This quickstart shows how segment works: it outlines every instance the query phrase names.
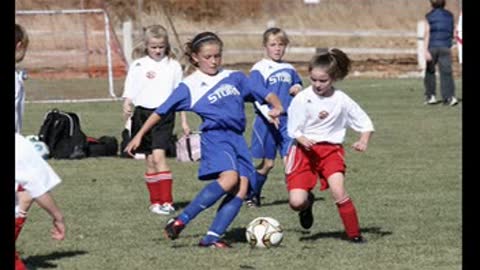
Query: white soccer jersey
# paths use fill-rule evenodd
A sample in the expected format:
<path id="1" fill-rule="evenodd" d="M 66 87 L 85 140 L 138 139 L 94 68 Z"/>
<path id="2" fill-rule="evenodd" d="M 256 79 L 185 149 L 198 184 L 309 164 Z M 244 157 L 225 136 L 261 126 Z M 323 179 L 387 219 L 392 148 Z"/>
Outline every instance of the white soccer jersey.
<path id="1" fill-rule="evenodd" d="M 289 136 L 293 138 L 297 138 L 303 135 L 307 138 L 316 142 L 327 142 L 336 144 L 340 144 L 344 142 L 347 126 L 358 132 L 364 132 L 375 131 L 371 120 L 365 112 L 357 103 L 341 90 L 336 89 L 331 97 L 324 97 L 317 95 L 313 90 L 311 85 L 295 96 L 288 110 L 288 121 L 287 128 Z"/>
<path id="2" fill-rule="evenodd" d="M 129 68 L 125 82 L 123 97 L 126 98 L 130 98 L 135 106 L 141 106 L 145 108 L 152 109 L 156 108 L 160 105 L 170 96 L 172 92 L 178 85 L 182 79 L 183 73 L 181 66 L 177 60 L 165 57 L 160 61 L 156 61 L 147 55 L 132 62 Z"/>
<path id="3" fill-rule="evenodd" d="M 24 110 L 25 95 L 24 86 L 24 82 L 22 76 L 22 72 L 17 70 L 15 72 L 15 132 L 20 132 L 22 127 L 22 123 Z"/>
<path id="4" fill-rule="evenodd" d="M 50 166 L 39 154 L 28 140 L 18 133 L 15 133 L 15 195 L 20 184 L 34 199 L 44 194 L 52 189 L 61 182 L 60 178 Z M 18 215 L 18 200 L 16 195 L 15 198 L 15 214 Z"/>

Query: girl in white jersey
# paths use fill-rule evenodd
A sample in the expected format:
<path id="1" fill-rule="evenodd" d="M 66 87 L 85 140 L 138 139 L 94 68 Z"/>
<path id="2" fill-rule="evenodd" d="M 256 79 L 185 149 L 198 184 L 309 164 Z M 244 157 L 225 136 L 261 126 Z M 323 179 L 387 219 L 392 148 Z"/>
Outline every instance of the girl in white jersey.
<path id="1" fill-rule="evenodd" d="M 360 133 L 360 138 L 351 146 L 357 151 L 363 152 L 367 150 L 368 143 L 374 128 L 371 120 L 358 104 L 345 93 L 332 85 L 336 82 L 346 77 L 349 71 L 351 62 L 347 55 L 339 49 L 330 49 L 313 57 L 309 65 L 309 70 L 311 85 L 295 96 L 288 110 L 288 134 L 297 141 L 291 148 L 287 157 L 286 176 L 290 207 L 294 210 L 299 212 L 300 223 L 303 228 L 309 229 L 313 224 L 312 206 L 314 202 L 314 196 L 312 192 L 318 178 L 320 182 L 320 190 L 330 189 L 333 199 L 336 204 L 346 232 L 348 239 L 355 243 L 362 243 L 366 242 L 361 234 L 356 210 L 352 200 L 346 191 L 344 182 L 346 167 L 344 161 L 344 150 L 343 145 L 347 126 Z"/>
<path id="2" fill-rule="evenodd" d="M 244 103 L 258 101 L 262 103 L 268 102 L 273 107 L 269 113 L 274 122 L 283 110 L 281 103 L 277 96 L 260 85 L 253 85 L 243 72 L 221 68 L 223 43 L 217 35 L 211 32 L 204 32 L 195 36 L 191 41 L 186 44 L 186 54 L 192 65 L 196 67 L 196 71 L 184 79 L 170 97 L 150 116 L 141 129 L 126 147 L 125 151 L 131 154 L 138 146 L 142 137 L 147 131 L 171 111 L 193 111 L 203 119 L 200 128 L 202 132 L 201 141 L 202 155 L 199 168 L 199 180 L 214 180 L 203 188 L 178 216 L 169 220 L 164 230 L 165 236 L 169 239 L 176 239 L 180 233 L 198 214 L 207 209 L 223 198 L 216 213 L 213 221 L 205 236 L 199 242 L 200 247 L 227 248 L 231 246 L 220 238 L 239 212 L 248 188 L 254 180 L 254 168 L 252 158 L 243 135 L 245 130 L 246 120 L 244 109 Z"/>
<path id="3" fill-rule="evenodd" d="M 183 77 L 183 72 L 180 63 L 172 58 L 170 46 L 166 29 L 160 25 L 152 25 L 145 28 L 143 40 L 133 51 L 133 57 L 137 59 L 131 63 L 125 82 L 123 110 L 125 119 L 131 118 L 131 136 L 135 135 L 152 112 L 170 96 Z M 146 154 L 146 171 L 144 175 L 144 180 L 149 191 L 150 203 L 149 208 L 151 212 L 162 215 L 169 215 L 174 213 L 172 190 L 173 175 L 166 161 L 166 153 L 175 123 L 175 111 L 167 115 L 148 132 L 136 152 Z M 182 126 L 186 135 L 190 132 L 186 119 L 185 113 L 181 111 Z"/>
<path id="4" fill-rule="evenodd" d="M 66 228 L 63 215 L 60 209 L 56 204 L 50 192 L 56 186 L 61 182 L 60 178 L 34 148 L 32 144 L 20 134 L 16 132 L 15 137 L 15 227 L 15 242 L 18 237 L 23 226 L 26 213 L 20 208 L 18 194 L 18 187 L 21 186 L 25 189 L 24 193 L 28 192 L 33 199 L 42 208 L 51 216 L 53 225 L 51 232 L 52 238 L 56 240 L 64 240 Z M 15 252 L 15 270 L 23 270 L 27 269 L 21 259 L 17 252 Z"/>
<path id="5" fill-rule="evenodd" d="M 18 24 L 15 24 L 15 59 L 16 63 L 15 74 L 15 132 L 20 133 L 22 128 L 25 100 L 24 77 L 25 73 L 16 65 L 23 61 L 27 51 L 29 43 L 29 37 L 24 27 Z M 27 213 L 32 205 L 33 200 L 29 193 L 24 190 L 22 185 L 19 185 L 17 192 L 19 207 L 22 214 L 21 216 L 16 217 L 16 226 L 20 230 L 26 220 Z"/>

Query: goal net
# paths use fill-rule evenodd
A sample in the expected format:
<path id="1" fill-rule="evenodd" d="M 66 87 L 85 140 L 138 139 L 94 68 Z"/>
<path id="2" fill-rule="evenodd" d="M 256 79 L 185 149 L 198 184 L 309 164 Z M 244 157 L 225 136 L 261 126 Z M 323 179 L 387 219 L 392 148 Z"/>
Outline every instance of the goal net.
<path id="1" fill-rule="evenodd" d="M 128 66 L 119 42 L 110 25 L 108 14 L 102 9 L 83 9 L 79 10 L 16 10 L 16 22 L 25 28 L 30 40 L 26 56 L 17 66 L 26 71 L 28 78 L 25 82 L 27 93 L 27 101 L 38 102 L 58 102 L 115 99 L 121 95 L 123 82 Z"/>

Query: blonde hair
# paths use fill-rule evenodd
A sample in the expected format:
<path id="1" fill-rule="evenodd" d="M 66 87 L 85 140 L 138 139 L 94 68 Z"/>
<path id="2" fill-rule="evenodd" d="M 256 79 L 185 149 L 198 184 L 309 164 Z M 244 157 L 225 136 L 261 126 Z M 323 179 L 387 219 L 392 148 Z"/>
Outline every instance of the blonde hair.
<path id="1" fill-rule="evenodd" d="M 15 24 L 15 60 L 17 63 L 22 61 L 25 56 L 29 43 L 29 38 L 27 33 L 24 27 L 19 24 Z"/>
<path id="2" fill-rule="evenodd" d="M 330 49 L 326 49 L 313 56 L 309 64 L 308 71 L 311 72 L 315 68 L 320 68 L 324 69 L 327 74 L 335 81 L 344 79 L 348 74 L 350 70 L 351 66 L 351 60 L 342 50 L 335 48 Z"/>
<path id="3" fill-rule="evenodd" d="M 132 51 L 132 59 L 140 58 L 148 55 L 147 46 L 150 39 L 155 38 L 159 39 L 162 38 L 165 42 L 167 47 L 165 53 L 166 56 L 170 58 L 174 58 L 169 41 L 168 37 L 168 33 L 165 27 L 160 25 L 156 24 L 151 26 L 143 27 L 143 32 L 142 39 L 140 40 Z"/>
<path id="4" fill-rule="evenodd" d="M 289 39 L 285 31 L 281 29 L 276 27 L 274 27 L 267 29 L 263 34 L 263 45 L 265 46 L 271 36 L 274 36 L 287 46 L 289 43 Z"/>

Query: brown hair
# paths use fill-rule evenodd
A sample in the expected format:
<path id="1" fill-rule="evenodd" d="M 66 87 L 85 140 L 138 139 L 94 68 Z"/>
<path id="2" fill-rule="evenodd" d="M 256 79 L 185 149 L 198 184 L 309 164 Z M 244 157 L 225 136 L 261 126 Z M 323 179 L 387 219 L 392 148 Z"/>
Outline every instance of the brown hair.
<path id="1" fill-rule="evenodd" d="M 26 49 L 28 48 L 29 42 L 29 38 L 27 33 L 24 27 L 18 24 L 15 24 L 15 49 L 16 47 L 15 54 L 15 61 L 18 62 L 22 61 L 26 53 Z M 17 48 L 18 44 L 20 44 L 20 46 L 17 51 Z"/>
<path id="2" fill-rule="evenodd" d="M 432 8 L 444 8 L 446 4 L 446 0 L 430 0 L 430 1 Z"/>
<path id="3" fill-rule="evenodd" d="M 223 43 L 222 41 L 215 33 L 211 32 L 203 32 L 198 34 L 190 41 L 188 41 L 185 45 L 185 55 L 188 59 L 191 64 L 197 67 L 198 65 L 191 55 L 194 53 L 198 53 L 201 47 L 206 44 L 216 44 L 220 47 L 220 51 L 224 50 L 223 49 Z"/>
<path id="4" fill-rule="evenodd" d="M 335 81 L 344 79 L 348 74 L 350 70 L 351 65 L 351 61 L 349 57 L 341 50 L 336 48 L 327 49 L 313 56 L 309 63 L 308 71 L 311 72 L 315 68 L 320 68 L 325 69 L 326 73 Z"/>

